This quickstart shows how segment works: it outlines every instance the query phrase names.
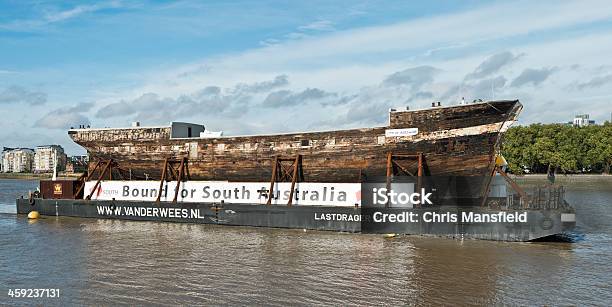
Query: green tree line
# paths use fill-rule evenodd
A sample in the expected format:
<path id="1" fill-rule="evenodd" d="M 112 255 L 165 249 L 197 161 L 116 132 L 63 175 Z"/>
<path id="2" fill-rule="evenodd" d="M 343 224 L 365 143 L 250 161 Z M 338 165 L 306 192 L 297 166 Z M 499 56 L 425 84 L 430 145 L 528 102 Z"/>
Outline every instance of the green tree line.
<path id="1" fill-rule="evenodd" d="M 550 171 L 565 173 L 599 173 L 603 172 L 609 174 L 612 161 L 612 123 L 607 122 L 603 125 L 595 125 L 583 127 L 576 127 L 564 124 L 532 124 L 528 126 L 521 126 L 511 127 L 504 136 L 502 144 L 502 155 L 506 158 L 510 170 L 514 173 L 546 173 Z"/>

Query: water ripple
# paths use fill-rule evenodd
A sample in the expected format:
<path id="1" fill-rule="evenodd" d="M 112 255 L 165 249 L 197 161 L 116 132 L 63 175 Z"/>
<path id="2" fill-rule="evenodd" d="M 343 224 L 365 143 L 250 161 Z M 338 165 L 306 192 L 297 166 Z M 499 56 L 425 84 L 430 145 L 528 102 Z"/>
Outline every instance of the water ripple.
<path id="1" fill-rule="evenodd" d="M 612 280 L 609 264 L 612 260 L 612 230 L 603 220 L 612 221 L 612 206 L 587 202 L 578 205 L 581 239 L 566 243 L 551 242 L 513 243 L 442 239 L 403 235 L 389 240 L 376 235 L 362 235 L 326 232 L 128 221 L 46 217 L 30 224 L 25 217 L 12 214 L 0 214 L 0 292 L 3 296 L 9 288 L 61 288 L 61 300 L 0 301 L 2 304 L 81 305 L 252 305 L 501 305 L 608 305 L 612 299 L 610 288 Z M 612 192 L 601 192 L 595 199 L 607 198 L 612 205 Z"/>

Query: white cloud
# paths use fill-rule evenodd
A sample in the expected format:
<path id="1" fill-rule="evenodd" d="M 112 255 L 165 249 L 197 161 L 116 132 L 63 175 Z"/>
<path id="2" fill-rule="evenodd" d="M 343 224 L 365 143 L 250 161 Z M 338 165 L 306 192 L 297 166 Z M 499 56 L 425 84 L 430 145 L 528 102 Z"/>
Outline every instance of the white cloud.
<path id="1" fill-rule="evenodd" d="M 424 85 L 433 82 L 434 78 L 434 75 L 440 71 L 439 69 L 429 66 L 420 66 L 416 67 L 410 68 L 397 72 L 393 73 L 388 76 L 384 79 L 383 84 L 391 86 L 408 86 L 414 91 L 418 90 Z"/>
<path id="2" fill-rule="evenodd" d="M 466 79 L 475 79 L 485 77 L 498 72 L 501 68 L 510 64 L 518 59 L 522 55 L 515 55 L 508 51 L 495 54 L 488 58 L 484 61 L 471 73 L 466 76 Z"/>
<path id="3" fill-rule="evenodd" d="M 303 26 L 298 27 L 299 30 L 304 31 L 330 31 L 335 30 L 333 22 L 326 20 L 319 20 Z"/>
<path id="4" fill-rule="evenodd" d="M 58 22 L 73 18 L 83 14 L 97 11 L 103 9 L 112 8 L 116 8 L 120 7 L 120 2 L 116 1 L 112 1 L 105 3 L 101 4 L 87 5 L 80 5 L 68 10 L 47 13 L 44 19 L 47 23 L 51 23 Z"/>
<path id="5" fill-rule="evenodd" d="M 387 107 L 409 105 L 413 108 L 427 105 L 436 99 L 447 105 L 461 99 L 520 98 L 525 105 L 523 121 L 565 121 L 581 105 L 596 118 L 609 118 L 609 94 L 604 86 L 588 86 L 586 82 L 600 76 L 605 79 L 611 73 L 612 31 L 601 27 L 586 34 L 567 30 L 575 27 L 612 19 L 612 2 L 585 3 L 579 2 L 515 2 L 497 4 L 469 11 L 423 18 L 388 25 L 333 31 L 333 24 L 320 21 L 295 29 L 303 35 L 289 39 L 285 37 L 270 38 L 262 47 L 209 57 L 168 70 L 152 69 L 148 71 L 131 73 L 143 76 L 142 85 L 121 91 L 101 89 L 97 101 L 97 118 L 89 112 L 82 112 L 77 115 L 91 118 L 99 126 L 125 125 L 131 119 L 155 122 L 174 120 L 203 122 L 213 129 L 223 129 L 231 133 L 253 133 L 311 129 L 318 130 L 385 124 Z M 529 84 L 538 84 L 537 92 L 530 86 L 515 87 L 509 86 L 525 71 L 537 70 L 543 67 L 557 67 L 554 73 Z M 541 115 L 544 103 L 554 103 L 558 110 Z M 412 71 L 414 67 L 431 67 L 431 73 Z M 87 11 L 76 11 L 62 16 L 74 17 Z M 248 94 L 239 94 L 241 88 L 255 90 Z M 263 108 L 271 92 L 278 93 L 267 102 L 268 108 Z M 65 122 L 77 122 L 84 118 L 68 118 Z M 571 84 L 585 84 L 579 88 Z"/>
<path id="6" fill-rule="evenodd" d="M 276 91 L 269 94 L 263 102 L 261 106 L 274 108 L 281 107 L 289 107 L 301 104 L 309 103 L 309 102 L 337 96 L 335 93 L 329 93 L 319 89 L 315 88 L 308 88 L 298 93 L 294 93 L 288 90 Z"/>
<path id="7" fill-rule="evenodd" d="M 295 63 L 303 65 L 315 61 L 318 67 L 331 65 L 356 56 L 372 54 L 387 54 L 391 52 L 403 52 L 436 48 L 442 45 L 465 44 L 473 44 L 547 30 L 591 23 L 597 21 L 612 19 L 612 2 L 603 1 L 599 3 L 564 2 L 554 5 L 538 2 L 507 3 L 460 13 L 425 18 L 384 26 L 369 27 L 335 32 L 325 35 L 288 42 L 215 59 L 209 59 L 224 67 L 235 67 L 239 65 L 244 69 L 267 70 L 282 67 L 296 67 Z"/>
<path id="8" fill-rule="evenodd" d="M 525 2 L 498 5 L 456 14 L 432 17 L 384 26 L 370 27 L 330 33 L 295 41 L 291 40 L 271 46 L 249 50 L 244 52 L 213 57 L 162 74 L 162 81 L 157 83 L 153 80 L 148 85 L 148 91 L 168 90 L 170 95 L 173 89 L 159 83 L 176 79 L 177 75 L 204 66 L 211 68 L 207 73 L 194 76 L 174 88 L 176 95 L 190 86 L 199 86 L 203 83 L 220 83 L 213 80 L 242 80 L 250 82 L 280 73 L 290 73 L 293 80 L 301 82 L 301 74 L 308 80 L 307 74 L 321 72 L 330 73 L 328 78 L 323 78 L 319 75 L 309 78 L 319 80 L 332 79 L 336 83 L 334 72 L 352 70 L 351 74 L 361 71 L 374 71 L 373 75 L 362 73 L 359 77 L 368 79 L 372 82 L 393 71 L 399 71 L 407 65 L 424 65 L 433 60 L 426 58 L 416 58 L 426 63 L 410 63 L 410 58 L 434 48 L 455 43 L 465 46 L 483 46 L 488 47 L 486 40 L 497 40 L 550 29 L 561 28 L 612 18 L 612 2 L 602 2 L 600 6 L 592 4 L 586 5 L 576 2 L 564 2 L 557 5 L 546 5 L 538 3 Z M 472 56 L 481 63 L 483 55 L 491 55 L 491 50 L 477 50 Z M 476 67 L 463 67 L 464 75 Z M 321 84 L 303 84 L 307 86 L 321 87 Z M 354 78 L 341 78 L 347 82 L 353 82 Z M 155 72 L 154 79 L 159 80 L 159 72 Z M 501 21 L 499 16 L 505 16 Z"/>
<path id="9" fill-rule="evenodd" d="M 16 104 L 23 103 L 31 105 L 40 105 L 44 104 L 47 100 L 47 94 L 39 91 L 31 91 L 19 86 L 10 86 L 0 93 L 0 104 Z"/>
<path id="10" fill-rule="evenodd" d="M 522 71 L 520 75 L 518 76 L 512 81 L 511 86 L 518 87 L 529 84 L 536 86 L 540 84 L 546 80 L 551 74 L 557 70 L 555 67 L 543 68 L 537 69 L 528 68 Z"/>
<path id="11" fill-rule="evenodd" d="M 597 88 L 603 86 L 603 85 L 612 83 L 612 74 L 607 74 L 609 75 L 595 77 L 586 82 L 579 83 L 576 88 L 583 90 L 583 89 L 592 88 Z"/>
<path id="12" fill-rule="evenodd" d="M 91 125 L 88 117 L 82 114 L 91 109 L 94 105 L 93 103 L 81 103 L 71 107 L 62 107 L 49 112 L 35 123 L 35 127 L 40 127 L 52 129 L 67 129 L 71 127 L 77 127 L 80 125 Z"/>
<path id="13" fill-rule="evenodd" d="M 523 116 L 525 121 L 564 121 L 572 115 L 559 112 L 545 118 L 534 114 L 545 101 L 554 101 L 558 105 L 567 105 L 566 113 L 578 104 L 573 100 L 592 92 L 589 104 L 593 106 L 592 117 L 602 117 L 609 112 L 603 87 L 582 87 L 583 91 L 569 92 L 565 88 L 578 80 L 589 80 L 593 78 L 587 71 L 575 67 L 599 67 L 612 64 L 609 55 L 612 51 L 612 31 L 606 29 L 583 34 L 545 36 L 551 32 L 565 33 L 569 28 L 612 19 L 612 2 L 597 3 L 567 2 L 556 3 L 526 2 L 494 5 L 465 12 L 424 18 L 395 24 L 324 33 L 295 40 L 275 40 L 272 45 L 236 53 L 211 57 L 168 71 L 150 71 L 142 86 L 118 95 L 127 101 L 136 99 L 147 92 L 174 99 L 200 90 L 205 86 L 215 86 L 227 89 L 235 86 L 236 80 L 249 84 L 264 83 L 279 75 L 287 75 L 292 82 L 274 97 L 277 102 L 310 88 L 326 93 L 337 100 L 318 101 L 322 108 L 314 108 L 308 104 L 285 103 L 289 108 L 262 111 L 258 108 L 267 96 L 255 96 L 242 103 L 241 113 L 217 113 L 204 119 L 231 131 L 245 130 L 226 122 L 238 118 L 254 127 L 274 129 L 337 128 L 384 123 L 387 108 L 391 106 L 428 106 L 430 101 L 442 99 L 444 104 L 456 102 L 463 96 L 467 99 L 518 98 L 526 105 Z M 557 67 L 553 73 L 539 74 L 540 78 L 527 80 L 521 73 L 536 71 L 543 67 Z M 300 121 L 289 124 L 275 123 L 288 112 L 300 115 Z M 432 74 L 421 74 L 413 81 L 410 68 L 431 66 Z M 402 77 L 416 86 L 404 86 L 384 81 L 392 76 Z M 513 84 L 538 84 L 538 89 L 510 87 Z M 202 115 L 192 112 L 193 120 L 201 120 Z M 541 40 L 525 40 L 535 35 L 542 35 Z M 605 77 L 611 70 L 597 72 Z M 227 100 L 220 100 L 221 104 L 233 104 Z M 453 46 L 444 51 L 439 46 Z"/>
<path id="14" fill-rule="evenodd" d="M 45 26 L 51 24 L 68 20 L 85 14 L 107 9 L 113 9 L 122 7 L 123 5 L 121 1 L 106 1 L 106 2 L 90 5 L 79 5 L 67 10 L 47 10 L 43 15 L 36 19 L 16 20 L 6 23 L 0 25 L 0 30 L 11 31 L 28 31 L 43 30 Z"/>

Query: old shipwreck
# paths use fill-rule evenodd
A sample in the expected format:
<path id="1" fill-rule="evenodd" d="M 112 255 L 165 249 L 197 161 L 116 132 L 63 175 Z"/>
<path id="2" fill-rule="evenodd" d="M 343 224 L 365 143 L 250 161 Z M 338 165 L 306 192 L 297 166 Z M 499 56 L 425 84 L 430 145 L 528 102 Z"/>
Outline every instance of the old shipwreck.
<path id="1" fill-rule="evenodd" d="M 62 215 L 88 217 L 185 222 L 233 225 L 296 228 L 358 232 L 388 232 L 517 241 L 525 241 L 557 234 L 572 228 L 575 223 L 572 209 L 562 198 L 562 188 L 551 187 L 543 199 L 540 194 L 537 200 L 511 181 L 504 172 L 499 152 L 502 135 L 517 119 L 522 107 L 518 99 L 446 106 L 435 105 L 421 110 L 390 110 L 388 126 L 347 130 L 244 136 L 223 136 L 209 132 L 203 125 L 175 122 L 163 127 L 93 128 L 70 129 L 68 135 L 87 150 L 90 159 L 88 171 L 77 181 L 42 181 L 40 195 L 17 200 L 18 213 L 27 213 L 36 209 L 43 215 Z M 529 222 L 464 223 L 460 221 L 445 221 L 438 223 L 420 222 L 371 226 L 371 218 L 365 218 L 374 208 L 361 203 L 365 183 L 379 182 L 389 190 L 400 178 L 410 178 L 414 190 L 445 191 L 437 206 L 394 207 L 386 203 L 380 210 L 410 212 L 423 215 L 431 212 L 457 214 L 468 211 L 484 214 L 514 211 L 529 216 Z M 500 179 L 505 177 L 515 193 L 491 194 Z M 464 197 L 455 196 L 457 190 L 475 191 Z M 467 180 L 446 180 L 441 186 L 439 178 L 471 178 Z"/>

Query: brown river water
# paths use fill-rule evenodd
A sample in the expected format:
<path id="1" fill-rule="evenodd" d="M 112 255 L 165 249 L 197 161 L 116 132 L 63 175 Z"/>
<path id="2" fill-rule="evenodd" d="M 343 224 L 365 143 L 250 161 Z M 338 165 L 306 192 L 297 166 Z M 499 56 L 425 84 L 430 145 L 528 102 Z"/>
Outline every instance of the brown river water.
<path id="1" fill-rule="evenodd" d="M 403 236 L 387 240 L 379 235 L 369 235 L 278 229 L 50 217 L 29 222 L 25 216 L 14 215 L 14 198 L 35 188 L 37 181 L 0 180 L 0 239 L 0 304 L 7 305 L 316 305 L 591 305 L 612 306 L 612 180 L 608 179 L 573 180 L 568 182 L 566 199 L 576 207 L 578 224 L 573 243 L 514 243 Z M 60 290 L 60 298 L 9 298 L 8 290 L 22 288 L 48 288 Z"/>

